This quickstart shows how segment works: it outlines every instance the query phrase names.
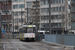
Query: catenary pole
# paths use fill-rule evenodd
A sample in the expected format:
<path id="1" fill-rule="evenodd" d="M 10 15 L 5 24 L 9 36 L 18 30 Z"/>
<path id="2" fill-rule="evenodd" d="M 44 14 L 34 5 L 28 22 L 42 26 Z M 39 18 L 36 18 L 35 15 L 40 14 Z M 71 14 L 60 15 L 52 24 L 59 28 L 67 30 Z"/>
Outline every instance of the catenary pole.
<path id="1" fill-rule="evenodd" d="M 36 39 L 38 42 L 38 20 L 37 22 L 38 18 L 38 5 L 37 7 L 38 1 L 36 0 Z"/>
<path id="2" fill-rule="evenodd" d="M 51 0 L 47 0 L 49 1 L 49 34 L 51 34 Z"/>
<path id="3" fill-rule="evenodd" d="M 14 16 L 12 14 L 13 20 L 13 40 L 14 38 Z M 13 14 L 15 13 L 13 12 L 12 12 Z"/>

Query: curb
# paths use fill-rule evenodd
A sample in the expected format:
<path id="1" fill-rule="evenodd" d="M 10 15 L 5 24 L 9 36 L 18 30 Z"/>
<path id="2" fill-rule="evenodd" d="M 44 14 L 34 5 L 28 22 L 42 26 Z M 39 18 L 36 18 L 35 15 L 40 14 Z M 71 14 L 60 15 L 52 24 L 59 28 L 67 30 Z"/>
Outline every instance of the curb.
<path id="1" fill-rule="evenodd" d="M 68 48 L 75 49 L 75 46 L 69 46 L 61 44 L 54 43 L 45 41 L 40 41 L 40 42 L 50 45 L 55 46 L 59 46 L 64 48 Z"/>

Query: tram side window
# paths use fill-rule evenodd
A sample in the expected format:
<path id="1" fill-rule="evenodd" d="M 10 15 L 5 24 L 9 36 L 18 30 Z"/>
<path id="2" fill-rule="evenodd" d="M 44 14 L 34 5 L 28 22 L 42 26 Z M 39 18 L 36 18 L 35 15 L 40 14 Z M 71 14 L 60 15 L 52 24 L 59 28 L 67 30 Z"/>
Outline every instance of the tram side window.
<path id="1" fill-rule="evenodd" d="M 22 32 L 23 30 L 23 33 L 26 33 L 26 28 L 23 28 Z"/>
<path id="2" fill-rule="evenodd" d="M 19 33 L 21 33 L 21 29 L 19 29 Z"/>

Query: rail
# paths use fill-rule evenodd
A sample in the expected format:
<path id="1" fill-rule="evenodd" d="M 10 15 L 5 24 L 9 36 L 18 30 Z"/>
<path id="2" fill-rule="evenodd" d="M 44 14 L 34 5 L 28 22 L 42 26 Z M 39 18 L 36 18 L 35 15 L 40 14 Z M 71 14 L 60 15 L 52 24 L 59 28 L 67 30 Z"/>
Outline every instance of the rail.
<path id="1" fill-rule="evenodd" d="M 9 44 L 10 44 L 16 49 L 14 50 L 19 50 L 15 45 L 8 40 Z M 3 45 L 3 50 L 7 50 L 5 41 Z"/>

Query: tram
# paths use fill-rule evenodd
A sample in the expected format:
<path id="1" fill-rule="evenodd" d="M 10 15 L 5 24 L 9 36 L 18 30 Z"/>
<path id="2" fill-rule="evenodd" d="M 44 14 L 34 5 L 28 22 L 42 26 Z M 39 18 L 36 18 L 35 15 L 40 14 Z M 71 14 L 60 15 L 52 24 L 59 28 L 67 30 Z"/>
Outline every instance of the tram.
<path id="1" fill-rule="evenodd" d="M 19 27 L 19 36 L 20 40 L 36 40 L 36 25 L 21 25 L 23 26 Z"/>

